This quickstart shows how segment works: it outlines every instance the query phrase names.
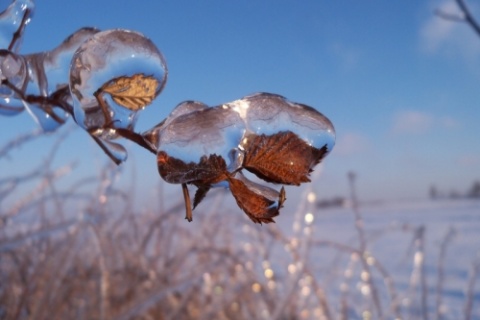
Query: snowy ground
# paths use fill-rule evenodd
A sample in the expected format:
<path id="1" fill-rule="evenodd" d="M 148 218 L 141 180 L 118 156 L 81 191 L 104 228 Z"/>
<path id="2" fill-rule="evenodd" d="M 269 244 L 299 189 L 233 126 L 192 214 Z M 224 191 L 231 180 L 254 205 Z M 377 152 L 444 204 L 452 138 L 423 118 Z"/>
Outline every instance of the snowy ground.
<path id="1" fill-rule="evenodd" d="M 473 305 L 472 318 L 480 318 L 480 289 L 478 285 L 471 294 L 469 287 L 475 282 L 473 271 L 474 264 L 478 267 L 480 260 L 480 200 L 458 200 L 454 201 L 428 201 L 401 203 L 389 203 L 360 206 L 359 212 L 363 221 L 363 228 L 366 245 L 366 263 L 372 267 L 367 270 L 361 266 L 358 255 L 341 247 L 360 248 L 359 233 L 355 226 L 355 216 L 353 210 L 349 208 L 322 209 L 315 212 L 311 230 L 305 230 L 310 234 L 311 242 L 308 263 L 315 271 L 315 275 L 323 288 L 331 305 L 336 312 L 340 313 L 342 299 L 347 299 L 349 307 L 348 314 L 351 319 L 371 314 L 376 318 L 379 310 L 389 318 L 394 318 L 395 312 L 405 318 L 422 318 L 437 315 L 446 319 L 464 319 L 468 300 L 472 299 Z M 373 278 L 373 286 L 377 292 L 381 307 L 376 308 L 371 285 L 369 288 L 369 278 Z M 391 280 L 391 289 L 386 287 Z M 306 213 L 305 220 L 311 220 Z M 280 221 L 286 222 L 283 215 Z"/>
<path id="2" fill-rule="evenodd" d="M 318 208 L 310 185 L 300 188 L 301 197 L 288 192 L 286 205 L 274 224 L 260 226 L 252 223 L 236 205 L 228 191 L 213 190 L 195 211 L 193 223 L 186 222 L 181 192 L 172 187 L 173 193 L 154 191 L 162 207 L 137 210 L 123 185 L 117 188 L 107 171 L 104 178 L 93 181 L 88 193 L 82 193 L 75 186 L 69 192 L 57 192 L 55 179 L 46 184 L 42 179 L 33 178 L 31 192 L 25 184 L 25 201 L 3 207 L 0 213 L 3 218 L 0 228 L 0 319 L 50 318 L 108 319 L 359 319 L 480 319 L 480 286 L 476 281 L 480 272 L 480 200 L 424 201 L 396 203 L 361 204 L 358 208 Z"/>

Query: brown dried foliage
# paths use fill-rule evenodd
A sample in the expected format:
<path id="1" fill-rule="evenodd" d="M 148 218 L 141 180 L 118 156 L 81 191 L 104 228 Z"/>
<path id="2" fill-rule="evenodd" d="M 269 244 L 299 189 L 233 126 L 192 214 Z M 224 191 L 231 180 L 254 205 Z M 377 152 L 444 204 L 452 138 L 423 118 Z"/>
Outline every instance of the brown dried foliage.
<path id="1" fill-rule="evenodd" d="M 165 181 L 181 184 L 186 183 L 195 185 L 198 188 L 193 201 L 193 209 L 204 199 L 212 184 L 218 183 L 222 181 L 227 181 L 231 191 L 238 205 L 254 223 L 267 223 L 274 222 L 273 218 L 279 214 L 279 210 L 282 206 L 285 199 L 285 192 L 283 187 L 279 195 L 278 205 L 275 205 L 275 201 L 251 190 L 241 181 L 233 177 L 236 173 L 228 173 L 225 161 L 221 156 L 214 154 L 202 157 L 199 163 L 192 162 L 186 163 L 179 159 L 169 156 L 165 151 L 160 151 L 157 156 L 158 168 L 160 174 Z M 187 208 L 186 217 L 188 221 L 192 221 L 190 206 L 188 202 L 190 200 L 187 196 L 185 199 Z"/>
<path id="2" fill-rule="evenodd" d="M 227 179 L 228 174 L 225 161 L 221 156 L 213 154 L 201 158 L 199 163 L 192 162 L 186 163 L 183 161 L 174 157 L 170 157 L 166 152 L 160 151 L 157 156 L 158 169 L 160 174 L 164 180 L 170 183 L 193 183 L 201 185 L 210 185 Z"/>
<path id="3" fill-rule="evenodd" d="M 283 206 L 283 202 L 285 198 L 285 189 L 282 187 L 279 197 L 279 203 L 275 206 L 275 202 L 249 189 L 241 180 L 231 178 L 233 179 L 229 179 L 229 185 L 232 193 L 238 205 L 254 223 L 270 223 L 275 222 L 272 218 L 279 215 L 279 209 Z"/>
<path id="4" fill-rule="evenodd" d="M 245 146 L 245 156 L 243 165 L 246 169 L 255 174 L 262 179 L 269 182 L 290 185 L 299 185 L 305 182 L 310 182 L 309 175 L 313 167 L 321 161 L 327 152 L 326 144 L 323 148 L 318 149 L 309 145 L 295 134 L 289 131 L 285 131 L 272 135 L 252 135 L 248 137 Z"/>
<path id="5" fill-rule="evenodd" d="M 152 76 L 146 76 L 142 74 L 136 74 L 131 77 L 124 76 L 113 79 L 102 86 L 99 91 L 102 91 L 110 94 L 114 102 L 133 111 L 136 111 L 143 108 L 151 103 L 156 96 L 158 92 L 157 88 L 159 83 L 157 79 Z"/>

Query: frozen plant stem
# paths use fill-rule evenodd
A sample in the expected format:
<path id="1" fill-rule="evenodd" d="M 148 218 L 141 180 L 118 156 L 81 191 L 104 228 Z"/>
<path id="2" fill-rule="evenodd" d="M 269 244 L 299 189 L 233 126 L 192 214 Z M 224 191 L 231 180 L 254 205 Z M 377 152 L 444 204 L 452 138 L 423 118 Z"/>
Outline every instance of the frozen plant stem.
<path id="1" fill-rule="evenodd" d="M 89 228 L 91 232 L 94 237 L 93 238 L 97 250 L 98 256 L 98 262 L 100 270 L 100 304 L 99 302 L 100 310 L 100 319 L 102 320 L 109 319 L 109 288 L 110 278 L 105 259 L 105 253 L 102 247 L 102 243 L 101 236 L 99 232 L 95 226 L 89 223 Z"/>
<path id="2" fill-rule="evenodd" d="M 466 301 L 464 309 L 465 315 L 465 320 L 469 320 L 472 319 L 472 312 L 475 293 L 475 286 L 476 280 L 480 272 L 480 258 L 477 258 L 473 265 L 472 265 L 470 274 L 467 286 L 466 295 Z"/>
<path id="3" fill-rule="evenodd" d="M 348 175 L 350 189 L 352 210 L 354 214 L 355 220 L 355 226 L 359 239 L 359 247 L 360 245 L 359 251 L 363 253 L 366 249 L 366 244 L 363 219 L 359 211 L 357 198 L 356 193 L 355 182 L 356 174 L 353 172 L 349 172 Z"/>
<path id="4" fill-rule="evenodd" d="M 443 290 L 445 277 L 444 272 L 445 262 L 445 258 L 448 245 L 452 240 L 455 234 L 455 230 L 451 227 L 448 231 L 441 244 L 440 252 L 439 256 L 438 265 L 437 287 L 436 294 L 436 319 L 440 319 L 443 317 L 442 312 L 443 314 L 442 308 L 443 300 L 442 302 L 443 294 Z"/>
<path id="5" fill-rule="evenodd" d="M 413 269 L 410 281 L 410 286 L 412 293 L 410 299 L 411 302 L 416 300 L 414 294 L 416 289 L 415 286 L 419 285 L 421 294 L 420 301 L 420 308 L 422 319 L 428 320 L 427 293 L 427 284 L 425 272 L 425 226 L 421 226 L 416 228 L 414 232 L 414 241 L 415 249 L 413 265 Z M 412 317 L 418 316 L 415 314 L 411 314 Z M 411 312 L 414 312 L 411 305 Z"/>
<path id="6" fill-rule="evenodd" d="M 364 222 L 359 210 L 357 197 L 356 195 L 355 180 L 356 176 L 354 172 L 349 172 L 348 176 L 350 188 L 351 200 L 352 209 L 355 217 L 355 227 L 357 231 L 359 240 L 359 245 L 360 259 L 362 266 L 364 272 L 369 275 L 366 281 L 370 289 L 371 296 L 379 319 L 383 319 L 383 315 L 382 308 L 378 295 L 377 289 L 373 282 L 371 270 L 369 264 L 366 259 L 368 254 L 366 251 L 366 242 L 364 226 Z"/>

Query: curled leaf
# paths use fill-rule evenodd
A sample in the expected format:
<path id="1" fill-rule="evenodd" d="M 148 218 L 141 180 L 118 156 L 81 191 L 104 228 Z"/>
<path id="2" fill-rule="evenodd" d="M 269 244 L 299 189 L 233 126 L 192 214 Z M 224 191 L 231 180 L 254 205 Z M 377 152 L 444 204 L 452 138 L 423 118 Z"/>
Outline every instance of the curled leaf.
<path id="1" fill-rule="evenodd" d="M 198 205 L 205 197 L 208 191 L 210 190 L 211 186 L 209 185 L 199 185 L 194 197 L 193 204 L 193 209 L 195 209 Z"/>
<path id="2" fill-rule="evenodd" d="M 228 179 L 230 190 L 238 205 L 254 223 L 271 223 L 275 222 L 273 218 L 279 215 L 279 211 L 282 206 L 286 198 L 284 189 L 282 186 L 280 193 L 275 192 L 279 199 L 272 200 L 263 190 L 253 187 L 254 183 L 250 181 L 246 180 L 246 178 L 238 179 L 231 177 Z"/>
<path id="3" fill-rule="evenodd" d="M 323 148 L 318 149 L 308 144 L 294 133 L 290 131 L 284 131 L 271 135 L 251 135 L 247 137 L 244 144 L 245 154 L 243 167 L 267 182 L 277 183 L 291 185 L 298 185 L 302 183 L 311 181 L 308 177 L 314 166 L 320 162 L 327 152 L 326 144 Z"/>
<path id="4" fill-rule="evenodd" d="M 225 180 L 228 174 L 225 161 L 221 156 L 214 154 L 208 156 L 203 156 L 198 163 L 192 162 L 186 163 L 183 161 L 174 157 L 170 157 L 166 152 L 160 151 L 157 156 L 157 162 L 159 173 L 164 180 L 170 183 L 193 183 L 197 185 L 210 185 Z"/>
<path id="5" fill-rule="evenodd" d="M 143 108 L 152 102 L 158 93 L 158 80 L 152 76 L 146 76 L 143 74 L 136 74 L 131 77 L 122 76 L 114 79 L 104 84 L 100 90 L 110 94 L 114 102 L 133 111 L 136 111 Z"/>

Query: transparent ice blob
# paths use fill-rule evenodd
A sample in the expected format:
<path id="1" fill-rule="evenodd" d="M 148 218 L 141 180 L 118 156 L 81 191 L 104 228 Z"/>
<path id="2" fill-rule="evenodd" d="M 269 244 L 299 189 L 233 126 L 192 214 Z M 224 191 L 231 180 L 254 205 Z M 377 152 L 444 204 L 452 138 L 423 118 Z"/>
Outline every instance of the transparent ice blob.
<path id="1" fill-rule="evenodd" d="M 162 132 L 164 128 L 168 127 L 173 120 L 185 114 L 201 110 L 208 108 L 208 105 L 198 101 L 193 101 L 185 101 L 177 105 L 171 112 L 168 117 L 152 128 L 142 134 L 145 140 L 151 145 L 153 149 L 158 151 L 159 146 L 160 142 L 160 137 Z"/>
<path id="2" fill-rule="evenodd" d="M 329 119 L 310 106 L 289 101 L 282 96 L 268 93 L 258 93 L 226 104 L 240 115 L 246 124 L 247 132 L 239 148 L 245 151 L 243 167 L 267 182 L 289 185 L 298 185 L 310 181 L 309 175 L 313 169 L 332 149 L 335 143 L 335 130 Z"/>
<path id="3" fill-rule="evenodd" d="M 0 83 L 1 81 L 0 90 L 0 115 L 9 116 L 15 115 L 23 111 L 24 107 L 22 101 L 18 96 L 18 92 L 24 92 L 27 82 L 27 71 L 28 71 L 26 62 L 23 56 L 19 55 L 7 50 L 0 50 Z"/>
<path id="4" fill-rule="evenodd" d="M 68 37 L 57 47 L 50 51 L 32 54 L 25 56 L 29 78 L 28 85 L 25 93 L 27 98 L 23 101 L 28 111 L 45 132 L 54 131 L 67 120 L 69 114 L 73 112 L 72 103 L 69 87 L 69 77 L 70 65 L 74 53 L 80 45 L 100 31 L 94 28 L 81 28 Z"/>
<path id="5" fill-rule="evenodd" d="M 201 158 L 205 156 L 216 155 L 222 157 L 225 161 L 230 172 L 235 170 L 240 166 L 235 155 L 238 146 L 245 132 L 245 127 L 244 123 L 237 113 L 232 111 L 230 108 L 221 106 L 205 108 L 203 104 L 196 104 L 199 110 L 182 114 L 181 111 L 195 106 L 191 104 L 180 104 L 180 110 L 176 110 L 180 115 L 170 120 L 167 125 L 163 127 L 158 136 L 158 152 L 163 151 L 170 157 L 181 160 L 185 163 L 199 163 Z"/>
<path id="6" fill-rule="evenodd" d="M 35 6 L 33 0 L 14 0 L 8 7 L 4 8 L 3 5 L 8 1 L 3 1 L 0 5 L 0 15 L 0 49 L 7 49 L 15 53 L 19 52 L 21 41 L 21 37 L 23 33 L 23 28 L 30 22 L 33 15 Z"/>
<path id="7" fill-rule="evenodd" d="M 75 120 L 80 126 L 102 140 L 116 139 L 115 128 L 119 128 L 132 130 L 139 112 L 152 102 L 164 87 L 167 77 L 167 68 L 165 60 L 162 54 L 151 40 L 139 33 L 127 30 L 116 29 L 100 32 L 81 45 L 75 53 L 70 68 L 70 89 L 72 94 Z"/>
<path id="8" fill-rule="evenodd" d="M 294 133 L 310 145 L 316 148 L 321 148 L 326 144 L 328 152 L 332 150 L 335 143 L 335 131 L 333 125 L 329 119 L 312 107 L 302 104 L 292 102 L 279 95 L 268 93 L 257 93 L 226 104 L 228 106 L 237 111 L 244 120 L 248 131 L 257 135 L 261 134 L 270 135 L 285 131 L 290 131 Z"/>
<path id="9" fill-rule="evenodd" d="M 198 102 L 185 102 L 179 105 L 166 120 L 143 134 L 144 138 L 156 147 L 159 173 L 164 180 L 170 183 L 182 184 L 186 204 L 187 218 L 191 222 L 192 214 L 187 184 L 195 185 L 197 189 L 193 202 L 193 209 L 199 204 L 211 187 L 228 187 L 240 208 L 256 223 L 271 223 L 278 214 L 286 198 L 285 189 L 276 190 L 247 179 L 242 173 L 244 168 L 266 182 L 285 185 L 298 185 L 310 181 L 309 176 L 313 169 L 333 148 L 335 141 L 335 130 L 330 120 L 313 108 L 306 105 L 291 102 L 281 96 L 268 93 L 259 93 L 218 106 L 210 107 Z"/>

